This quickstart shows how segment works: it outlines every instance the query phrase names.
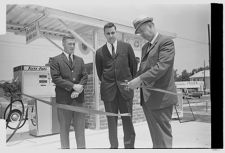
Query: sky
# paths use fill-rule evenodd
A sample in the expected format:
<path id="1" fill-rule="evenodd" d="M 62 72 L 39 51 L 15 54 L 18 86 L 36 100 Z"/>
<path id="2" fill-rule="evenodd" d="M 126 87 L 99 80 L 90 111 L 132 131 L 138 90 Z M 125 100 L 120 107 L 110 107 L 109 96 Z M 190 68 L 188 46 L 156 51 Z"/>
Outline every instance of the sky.
<path id="1" fill-rule="evenodd" d="M 93 0 L 95 1 L 87 0 L 68 0 L 60 1 L 52 3 L 41 0 L 37 1 L 32 0 L 28 1 L 23 0 L 18 3 L 26 4 L 35 4 L 48 7 L 54 8 L 87 16 L 97 18 L 122 24 L 132 26 L 132 21 L 136 18 L 140 16 L 146 16 L 153 17 L 153 20 L 157 29 L 173 33 L 176 33 L 177 37 L 174 39 L 175 45 L 175 51 L 176 53 L 175 58 L 174 69 L 177 69 L 179 74 L 185 69 L 190 72 L 195 68 L 203 67 L 205 61 L 206 65 L 208 65 L 209 59 L 208 32 L 208 24 L 210 24 L 210 1 L 193 1 L 187 1 L 183 3 L 176 1 L 172 1 L 165 3 L 160 2 L 162 1 L 136 0 L 109 0 Z M 13 4 L 19 1 L 8 0 L 6 4 Z"/>
<path id="2" fill-rule="evenodd" d="M 110 5 L 106 3 L 98 5 L 97 4 L 90 6 L 88 5 L 80 7 L 73 7 L 75 6 L 68 7 L 67 5 L 63 6 L 61 5 L 58 9 L 63 9 L 89 16 L 99 18 L 110 21 L 123 24 L 132 26 L 132 21 L 139 16 L 148 16 L 152 17 L 157 29 L 177 34 L 177 38 L 174 39 L 176 51 L 175 62 L 175 69 L 177 69 L 179 74 L 185 69 L 190 73 L 194 68 L 203 67 L 205 61 L 206 65 L 208 65 L 209 59 L 208 32 L 208 24 L 210 24 L 210 3 L 202 4 L 177 4 L 179 3 L 171 4 L 153 4 L 149 2 L 145 1 L 145 3 L 134 3 L 138 1 L 133 1 L 130 3 L 123 3 L 120 5 L 117 3 L 111 3 Z"/>

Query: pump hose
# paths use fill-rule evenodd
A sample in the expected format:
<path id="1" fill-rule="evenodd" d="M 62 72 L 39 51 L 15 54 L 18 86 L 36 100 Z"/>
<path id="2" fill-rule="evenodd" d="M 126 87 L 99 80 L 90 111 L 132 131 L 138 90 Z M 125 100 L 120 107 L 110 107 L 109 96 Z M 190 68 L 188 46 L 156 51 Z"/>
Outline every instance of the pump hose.
<path id="1" fill-rule="evenodd" d="M 20 112 L 24 114 L 25 114 L 25 110 L 24 105 L 22 101 L 23 100 L 18 99 L 20 100 L 14 100 L 11 102 L 10 103 L 6 108 L 4 112 L 4 120 L 5 118 L 7 125 L 5 126 L 13 130 L 14 129 L 16 128 L 9 126 L 9 124 L 7 124 L 11 121 L 10 118 L 11 114 L 15 111 L 20 111 L 16 109 L 12 109 L 13 103 L 19 102 L 21 104 L 22 108 L 21 107 L 22 111 L 18 112 L 20 113 Z M 24 123 L 25 124 L 27 116 L 27 112 L 26 115 L 24 122 L 20 125 L 22 126 L 19 126 L 19 128 L 23 127 Z M 23 117 L 22 114 L 20 114 L 21 118 Z M 7 114 L 8 109 L 10 109 L 8 113 Z"/>
<path id="2" fill-rule="evenodd" d="M 20 125 L 22 121 L 22 120 L 21 118 L 17 126 L 11 135 L 7 138 L 6 142 L 8 142 L 14 135 L 19 128 Z M 24 112 L 22 112 L 22 115 L 24 115 Z"/>
<path id="3" fill-rule="evenodd" d="M 14 130 L 11 135 L 7 138 L 6 142 L 7 142 L 11 139 L 18 129 L 20 129 L 25 123 L 27 119 L 28 111 L 29 110 L 26 110 L 26 114 L 25 114 L 24 104 L 23 104 L 22 100 L 12 100 L 8 106 L 6 108 L 4 114 L 4 118 L 6 121 L 6 129 L 7 127 L 9 128 L 13 130 Z M 22 107 L 22 110 L 20 116 L 21 116 L 19 122 L 15 128 L 14 128 L 10 126 L 9 127 L 10 118 L 9 120 L 12 110 L 13 112 L 12 107 L 13 103 L 17 102 L 17 101 L 21 103 Z M 6 113 L 9 108 L 10 110 L 8 114 L 8 117 Z M 24 114 L 27 115 L 24 117 L 26 118 L 23 118 Z M 23 123 L 21 122 L 24 121 Z"/>

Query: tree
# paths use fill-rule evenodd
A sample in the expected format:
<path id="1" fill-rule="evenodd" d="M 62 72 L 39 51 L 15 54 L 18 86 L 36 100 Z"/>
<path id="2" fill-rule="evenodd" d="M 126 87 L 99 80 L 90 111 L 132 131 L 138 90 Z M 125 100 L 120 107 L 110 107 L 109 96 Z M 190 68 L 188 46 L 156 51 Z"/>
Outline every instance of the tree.
<path id="1" fill-rule="evenodd" d="M 198 72 L 198 69 L 193 69 L 191 73 L 191 75 L 192 75 Z"/>
<path id="2" fill-rule="evenodd" d="M 200 71 L 203 71 L 205 68 L 205 70 L 209 70 L 209 66 L 204 67 L 206 68 L 202 67 L 197 68 L 193 69 L 189 74 L 186 69 L 182 71 L 181 75 L 180 76 L 177 72 L 177 68 L 175 71 L 174 69 L 174 80 L 177 81 L 190 81 L 190 76 L 191 76 L 196 73 Z"/>
<path id="3" fill-rule="evenodd" d="M 189 79 L 190 75 L 187 71 L 186 69 L 182 71 L 181 77 L 181 81 L 189 81 L 190 79 L 190 77 Z"/>

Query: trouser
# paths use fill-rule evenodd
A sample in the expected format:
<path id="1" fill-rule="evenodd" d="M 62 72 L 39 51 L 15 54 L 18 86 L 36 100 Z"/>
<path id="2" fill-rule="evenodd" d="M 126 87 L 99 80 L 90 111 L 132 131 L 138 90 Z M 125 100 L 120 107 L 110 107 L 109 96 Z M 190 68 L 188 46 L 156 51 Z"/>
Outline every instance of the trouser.
<path id="1" fill-rule="evenodd" d="M 124 100 L 124 99 L 118 92 L 114 100 L 110 102 L 104 101 L 105 110 L 106 112 L 110 112 L 118 114 L 118 111 L 120 111 L 120 113 L 131 113 L 132 115 L 132 99 L 128 100 Z M 134 148 L 135 137 L 135 133 L 132 121 L 132 117 L 130 116 L 121 116 L 122 120 L 124 136 L 124 147 L 127 148 Z M 109 148 L 118 148 L 117 126 L 118 121 L 118 117 L 112 116 L 107 116 L 108 125 L 109 139 L 111 147 Z"/>
<path id="2" fill-rule="evenodd" d="M 173 106 L 172 104 L 171 106 L 161 109 L 152 110 L 148 105 L 148 103 L 143 102 L 142 106 L 143 108 L 144 114 L 145 114 L 148 125 L 150 132 L 153 145 L 153 148 L 172 148 L 172 130 L 170 122 L 172 118 Z"/>
<path id="3" fill-rule="evenodd" d="M 85 142 L 85 114 L 83 113 L 71 111 L 59 108 L 57 110 L 59 123 L 60 127 L 60 135 L 61 147 L 62 149 L 66 149 L 70 148 L 69 134 L 71 122 L 72 121 L 74 127 L 75 135 L 77 146 L 77 148 L 84 148 L 86 147 Z M 73 102 L 73 104 L 72 105 L 81 107 L 84 105 L 81 103 Z"/>

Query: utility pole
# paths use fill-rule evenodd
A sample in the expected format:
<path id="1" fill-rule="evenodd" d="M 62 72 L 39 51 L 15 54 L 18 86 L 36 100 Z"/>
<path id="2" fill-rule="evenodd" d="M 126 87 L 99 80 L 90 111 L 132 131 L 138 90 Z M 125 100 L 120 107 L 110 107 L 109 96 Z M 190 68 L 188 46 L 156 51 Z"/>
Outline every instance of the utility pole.
<path id="1" fill-rule="evenodd" d="M 211 70 L 211 42 L 210 29 L 210 24 L 208 24 L 208 37 L 209 51 L 209 75 L 211 78 L 211 72 L 210 74 Z M 206 88 L 205 84 L 205 80 L 204 83 L 204 88 Z M 205 91 L 204 89 L 204 93 L 205 95 Z"/>
<path id="2" fill-rule="evenodd" d="M 206 93 L 205 92 L 206 88 L 205 77 L 205 59 L 204 61 L 204 87 L 203 85 L 204 89 L 204 96 Z"/>
<path id="3" fill-rule="evenodd" d="M 209 71 L 211 68 L 211 45 L 210 32 L 210 25 L 208 23 L 208 37 L 209 51 Z"/>

